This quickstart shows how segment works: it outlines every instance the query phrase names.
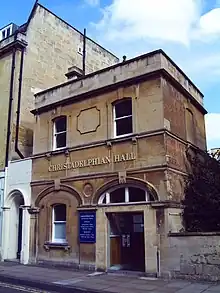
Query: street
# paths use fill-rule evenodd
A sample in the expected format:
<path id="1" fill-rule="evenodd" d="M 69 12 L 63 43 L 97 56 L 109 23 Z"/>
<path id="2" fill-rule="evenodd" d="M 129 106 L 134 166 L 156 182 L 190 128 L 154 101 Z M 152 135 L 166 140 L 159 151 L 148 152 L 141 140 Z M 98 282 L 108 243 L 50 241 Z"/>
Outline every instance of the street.
<path id="1" fill-rule="evenodd" d="M 19 293 L 23 292 L 36 293 L 54 293 L 56 292 L 52 292 L 36 289 L 30 288 L 22 286 L 15 285 L 11 284 L 7 284 L 7 283 L 0 282 L 0 293 L 16 293 L 21 292 Z"/>

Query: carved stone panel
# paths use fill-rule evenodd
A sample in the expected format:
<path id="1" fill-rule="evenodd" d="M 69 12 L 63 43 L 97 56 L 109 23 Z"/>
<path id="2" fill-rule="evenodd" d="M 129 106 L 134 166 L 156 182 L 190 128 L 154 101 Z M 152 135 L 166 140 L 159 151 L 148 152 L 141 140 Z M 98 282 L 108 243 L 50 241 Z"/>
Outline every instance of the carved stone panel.
<path id="1" fill-rule="evenodd" d="M 79 134 L 84 134 L 92 132 L 96 132 L 97 129 L 100 125 L 100 110 L 96 107 L 92 107 L 87 109 L 81 110 L 77 117 L 77 130 L 81 133 Z"/>

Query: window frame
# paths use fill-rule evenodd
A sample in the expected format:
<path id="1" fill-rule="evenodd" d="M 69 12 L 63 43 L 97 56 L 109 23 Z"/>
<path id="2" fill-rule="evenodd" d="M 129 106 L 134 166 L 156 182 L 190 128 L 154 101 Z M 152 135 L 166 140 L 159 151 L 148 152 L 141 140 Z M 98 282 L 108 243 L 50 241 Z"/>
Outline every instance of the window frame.
<path id="1" fill-rule="evenodd" d="M 6 39 L 12 35 L 12 25 L 8 25 L 10 26 L 6 26 L 5 28 L 0 31 L 1 34 L 0 39 L 1 40 L 2 40 Z"/>
<path id="2" fill-rule="evenodd" d="M 67 122 L 67 116 L 63 115 L 61 116 L 59 116 L 54 119 L 53 120 L 53 143 L 52 148 L 54 151 L 57 150 L 61 150 L 66 148 L 67 146 L 67 131 L 68 127 Z M 64 118 L 66 119 L 66 130 L 64 131 L 57 132 L 57 129 L 56 124 L 59 119 L 61 119 Z M 61 134 L 65 133 L 66 133 L 66 142 L 64 147 L 57 147 L 57 135 Z"/>
<path id="3" fill-rule="evenodd" d="M 52 243 L 60 244 L 64 244 L 67 243 L 67 237 L 64 238 L 66 239 L 56 238 L 55 237 L 55 226 L 57 222 L 59 225 L 59 223 L 64 224 L 65 222 L 65 229 L 67 226 L 67 220 L 63 221 L 55 221 L 55 208 L 58 206 L 65 206 L 66 212 L 66 217 L 67 215 L 67 208 L 66 204 L 58 203 L 60 204 L 54 204 L 52 207 L 52 235 L 51 240 L 52 238 Z M 67 236 L 66 234 L 65 236 Z"/>
<path id="4" fill-rule="evenodd" d="M 118 205 L 126 205 L 142 204 L 150 202 L 150 195 L 148 190 L 134 185 L 129 185 L 127 186 L 115 187 L 105 192 L 100 196 L 98 201 L 98 205 L 102 205 L 104 206 L 109 205 L 113 206 Z M 143 201 L 130 202 L 129 199 L 129 188 L 133 188 L 131 187 L 136 188 L 145 191 L 145 200 Z M 126 199 L 122 202 L 116 203 L 111 203 L 111 192 L 112 192 L 120 188 L 124 188 L 125 198 Z M 107 202 L 103 203 L 104 199 Z"/>
<path id="5" fill-rule="evenodd" d="M 133 110 L 132 99 L 131 97 L 127 97 L 117 101 L 113 104 L 113 134 L 114 138 L 116 138 L 125 137 L 133 134 Z M 132 124 L 132 132 L 120 135 L 117 135 L 117 121 L 128 118 L 130 118 L 131 116 Z M 116 117 L 116 109 L 117 105 L 126 101 L 129 100 L 131 103 L 131 115 L 121 116 L 123 117 Z"/>

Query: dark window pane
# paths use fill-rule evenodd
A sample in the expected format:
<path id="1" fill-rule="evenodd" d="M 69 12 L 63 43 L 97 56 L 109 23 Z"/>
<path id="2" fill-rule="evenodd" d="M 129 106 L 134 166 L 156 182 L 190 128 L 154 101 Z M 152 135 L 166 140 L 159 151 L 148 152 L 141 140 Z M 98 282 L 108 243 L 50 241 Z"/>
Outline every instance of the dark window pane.
<path id="1" fill-rule="evenodd" d="M 121 119 L 116 121 L 116 134 L 117 136 L 131 133 L 133 132 L 132 125 L 132 117 L 128 117 L 128 118 Z"/>
<path id="2" fill-rule="evenodd" d="M 106 196 L 105 196 L 102 202 L 104 204 L 106 204 Z"/>
<path id="3" fill-rule="evenodd" d="M 129 187 L 129 202 L 137 202 L 146 201 L 145 191 L 141 189 L 132 187 Z"/>
<path id="4" fill-rule="evenodd" d="M 10 35 L 10 28 L 8 28 L 7 31 L 7 37 L 11 36 Z"/>
<path id="5" fill-rule="evenodd" d="M 61 148 L 66 146 L 66 133 L 59 133 L 61 134 L 57 134 L 56 137 L 56 148 Z"/>
<path id="6" fill-rule="evenodd" d="M 64 131 L 66 131 L 66 117 L 59 117 L 61 118 L 57 118 L 55 122 L 56 126 L 56 133 Z"/>
<path id="7" fill-rule="evenodd" d="M 54 206 L 54 221 L 66 221 L 66 205 L 61 204 L 63 205 L 58 205 Z"/>
<path id="8" fill-rule="evenodd" d="M 4 31 L 6 30 L 2 31 L 2 38 L 3 40 L 6 36 L 6 31 Z"/>
<path id="9" fill-rule="evenodd" d="M 120 188 L 110 193 L 110 203 L 118 203 L 125 202 L 125 190 L 124 188 Z"/>
<path id="10" fill-rule="evenodd" d="M 130 99 L 126 99 L 128 100 L 124 100 L 118 103 L 116 103 L 115 108 L 115 112 L 116 118 L 125 116 L 132 115 L 132 100 Z"/>

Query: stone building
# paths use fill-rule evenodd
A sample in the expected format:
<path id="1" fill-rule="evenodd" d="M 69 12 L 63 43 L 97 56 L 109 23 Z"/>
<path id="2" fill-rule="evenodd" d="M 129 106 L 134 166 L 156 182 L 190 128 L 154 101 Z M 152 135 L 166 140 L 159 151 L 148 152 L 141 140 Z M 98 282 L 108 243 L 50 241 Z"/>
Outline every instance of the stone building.
<path id="1" fill-rule="evenodd" d="M 74 66 L 82 70 L 83 58 L 83 34 L 50 11 L 36 1 L 28 20 L 24 25 L 18 26 L 12 23 L 1 29 L 0 30 L 0 89 L 1 97 L 0 150 L 0 169 L 3 169 L 9 160 L 22 157 L 26 157 L 32 154 L 32 128 L 34 120 L 30 112 L 34 104 L 34 93 L 66 81 L 65 73 L 68 73 L 68 69 Z M 89 38 L 86 38 L 86 74 L 114 64 L 118 62 L 118 58 L 99 45 Z M 16 130 L 18 128 L 18 140 L 15 145 Z M 19 118 L 15 113 L 19 109 Z"/>
<path id="2" fill-rule="evenodd" d="M 206 141 L 204 121 L 205 110 L 203 106 L 203 95 L 190 80 L 161 49 L 127 61 L 45 90 L 35 95 L 35 109 L 31 112 L 35 115 L 34 148 L 32 160 L 32 180 L 31 185 L 32 193 L 30 213 L 30 262 L 63 264 L 102 270 L 120 269 L 142 271 L 148 274 L 165 274 L 168 270 L 169 247 L 168 232 L 179 232 L 182 228 L 180 202 L 184 194 L 184 179 L 187 174 L 185 152 L 187 145 L 197 148 L 206 149 Z"/>
<path id="3" fill-rule="evenodd" d="M 4 205 L 3 194 L 5 175 L 5 167 L 7 168 L 9 161 L 21 158 L 26 158 L 32 154 L 33 142 L 33 130 L 34 118 L 30 111 L 34 106 L 34 93 L 39 91 L 66 81 L 66 78 L 73 78 L 82 74 L 82 69 L 85 69 L 85 73 L 87 74 L 118 62 L 118 58 L 95 42 L 70 25 L 36 1 L 31 13 L 26 23 L 20 26 L 11 23 L 0 30 L 0 94 L 1 98 L 0 109 L 1 114 L 0 133 L 0 184 L 1 206 L 3 205 L 5 211 L 10 207 Z M 4 199 L 8 202 L 7 198 L 10 194 L 5 194 Z M 2 218 L 0 213 L 0 228 Z M 13 193 L 15 198 L 17 193 Z"/>

